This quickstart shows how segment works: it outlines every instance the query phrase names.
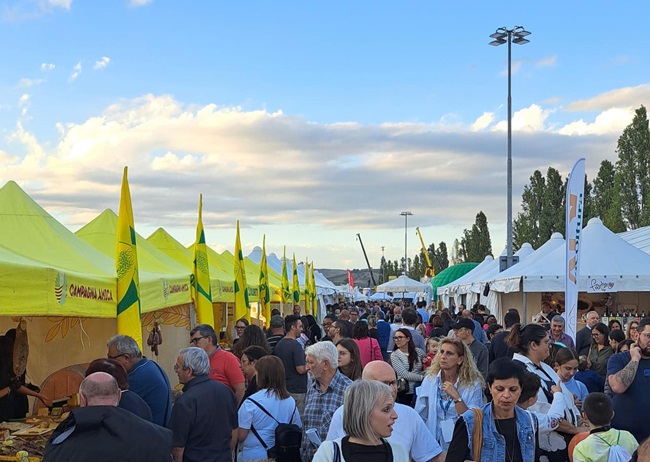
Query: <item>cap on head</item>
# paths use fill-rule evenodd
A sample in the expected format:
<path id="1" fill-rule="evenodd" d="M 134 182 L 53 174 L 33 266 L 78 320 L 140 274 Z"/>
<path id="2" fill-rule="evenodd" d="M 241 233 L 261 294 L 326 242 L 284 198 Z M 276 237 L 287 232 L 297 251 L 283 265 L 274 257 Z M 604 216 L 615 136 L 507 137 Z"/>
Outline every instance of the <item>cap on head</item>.
<path id="1" fill-rule="evenodd" d="M 473 322 L 471 319 L 465 318 L 461 318 L 450 327 L 454 330 L 462 328 L 467 328 L 473 331 L 475 327 Z"/>

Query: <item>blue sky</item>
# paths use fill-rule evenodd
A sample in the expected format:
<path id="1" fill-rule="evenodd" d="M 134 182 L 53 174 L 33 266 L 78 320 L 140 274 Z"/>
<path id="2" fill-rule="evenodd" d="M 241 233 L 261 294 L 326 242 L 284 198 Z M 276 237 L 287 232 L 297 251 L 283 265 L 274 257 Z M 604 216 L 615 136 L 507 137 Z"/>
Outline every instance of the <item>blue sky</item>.
<path id="1" fill-rule="evenodd" d="M 208 240 L 218 251 L 233 247 L 235 219 L 241 219 L 244 252 L 259 244 L 265 232 L 269 251 L 280 252 L 283 244 L 300 258 L 315 259 L 317 267 L 357 268 L 365 265 L 355 235 L 361 232 L 373 266 L 377 266 L 383 245 L 388 259 L 403 256 L 403 221 L 399 211 L 413 211 L 409 224 L 420 227 L 427 242 L 454 241 L 482 209 L 487 215 L 496 254 L 505 245 L 505 187 L 506 47 L 488 47 L 489 36 L 497 27 L 521 25 L 532 32 L 530 45 L 513 46 L 514 203 L 516 216 L 523 187 L 533 170 L 555 166 L 565 177 L 576 158 L 586 156 L 588 176 L 593 177 L 602 159 L 615 160 L 616 139 L 640 104 L 650 104 L 647 20 L 650 8 L 644 2 L 627 7 L 604 2 L 489 3 L 485 2 L 181 2 L 163 1 L 17 0 L 0 2 L 0 143 L 0 181 L 15 180 L 51 213 L 74 231 L 107 207 L 117 209 L 122 166 L 129 165 L 137 230 L 145 236 L 162 226 L 187 245 L 193 240 L 198 194 L 204 193 L 204 218 Z M 417 253 L 416 235 L 409 231 L 409 255 Z"/>

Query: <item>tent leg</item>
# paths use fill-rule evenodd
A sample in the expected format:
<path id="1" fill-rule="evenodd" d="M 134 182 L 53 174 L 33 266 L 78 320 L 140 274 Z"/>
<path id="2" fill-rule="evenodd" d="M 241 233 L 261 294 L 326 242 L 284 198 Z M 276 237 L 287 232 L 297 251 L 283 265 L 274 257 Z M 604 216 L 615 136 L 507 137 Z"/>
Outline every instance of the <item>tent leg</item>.
<path id="1" fill-rule="evenodd" d="M 527 323 L 527 296 L 525 291 L 522 292 L 523 306 L 522 310 L 523 316 L 523 320 L 522 325 L 526 325 Z"/>

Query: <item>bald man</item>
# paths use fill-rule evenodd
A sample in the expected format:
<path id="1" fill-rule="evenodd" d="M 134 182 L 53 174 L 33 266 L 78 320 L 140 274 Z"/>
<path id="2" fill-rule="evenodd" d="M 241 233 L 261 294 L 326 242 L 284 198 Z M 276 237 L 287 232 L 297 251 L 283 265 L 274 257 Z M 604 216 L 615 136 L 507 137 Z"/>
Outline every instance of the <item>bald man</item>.
<path id="1" fill-rule="evenodd" d="M 412 460 L 416 462 L 443 462 L 445 455 L 436 440 L 431 434 L 420 416 L 411 407 L 395 402 L 394 409 L 398 416 L 393 425 L 393 432 L 388 441 L 398 442 L 404 446 L 409 453 Z M 397 394 L 396 374 L 394 370 L 388 363 L 381 361 L 371 361 L 363 368 L 362 379 L 379 381 L 390 386 L 393 392 L 393 399 Z M 326 440 L 333 440 L 345 436 L 343 429 L 343 405 L 333 414 Z"/>
<path id="2" fill-rule="evenodd" d="M 98 462 L 106 462 L 120 460 L 157 461 L 171 461 L 172 431 L 149 422 L 126 410 L 117 407 L 121 396 L 121 392 L 115 379 L 109 373 L 97 372 L 88 376 L 82 381 L 79 391 L 80 408 L 72 410 L 69 416 L 56 429 L 47 443 L 43 460 L 50 462 L 80 460 Z"/>

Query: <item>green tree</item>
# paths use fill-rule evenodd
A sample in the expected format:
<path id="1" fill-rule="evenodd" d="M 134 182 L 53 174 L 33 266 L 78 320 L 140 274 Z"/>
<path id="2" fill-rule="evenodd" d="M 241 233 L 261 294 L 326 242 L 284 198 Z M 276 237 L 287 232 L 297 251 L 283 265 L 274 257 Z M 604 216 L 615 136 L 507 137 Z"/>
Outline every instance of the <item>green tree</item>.
<path id="1" fill-rule="evenodd" d="M 460 242 L 460 251 L 465 261 L 476 262 L 482 261 L 487 255 L 492 254 L 491 240 L 488 227 L 487 218 L 481 210 L 476 216 L 475 222 L 470 230 L 466 229 L 463 232 L 463 237 Z"/>
<path id="2" fill-rule="evenodd" d="M 538 248 L 548 240 L 553 232 L 560 232 L 564 235 L 565 212 L 564 208 L 566 185 L 558 171 L 552 167 L 548 167 L 546 178 L 537 169 L 530 178 L 530 184 L 525 186 L 522 196 L 522 210 L 517 216 L 513 223 L 513 248 L 518 249 L 526 242 L 530 243 L 534 248 Z"/>
<path id="3" fill-rule="evenodd" d="M 603 160 L 596 177 L 593 182 L 593 216 L 600 217 L 604 225 L 613 232 L 622 232 L 626 230 L 625 224 L 622 217 L 621 206 L 620 179 L 616 172 L 615 166 L 608 160 Z"/>
<path id="4" fill-rule="evenodd" d="M 439 244 L 437 250 L 435 244 L 432 243 L 428 248 L 428 252 L 436 275 L 449 266 L 449 259 L 447 251 L 447 244 L 442 240 Z"/>
<path id="5" fill-rule="evenodd" d="M 619 176 L 622 213 L 623 220 L 628 228 L 633 229 L 650 224 L 650 128 L 646 108 L 642 105 L 635 113 L 632 123 L 626 127 L 618 140 L 617 147 L 618 159 L 616 165 L 616 171 Z"/>
<path id="6" fill-rule="evenodd" d="M 454 265 L 460 263 L 464 261 L 461 254 L 460 242 L 459 239 L 455 239 L 452 245 L 451 257 L 451 261 L 452 265 Z"/>

